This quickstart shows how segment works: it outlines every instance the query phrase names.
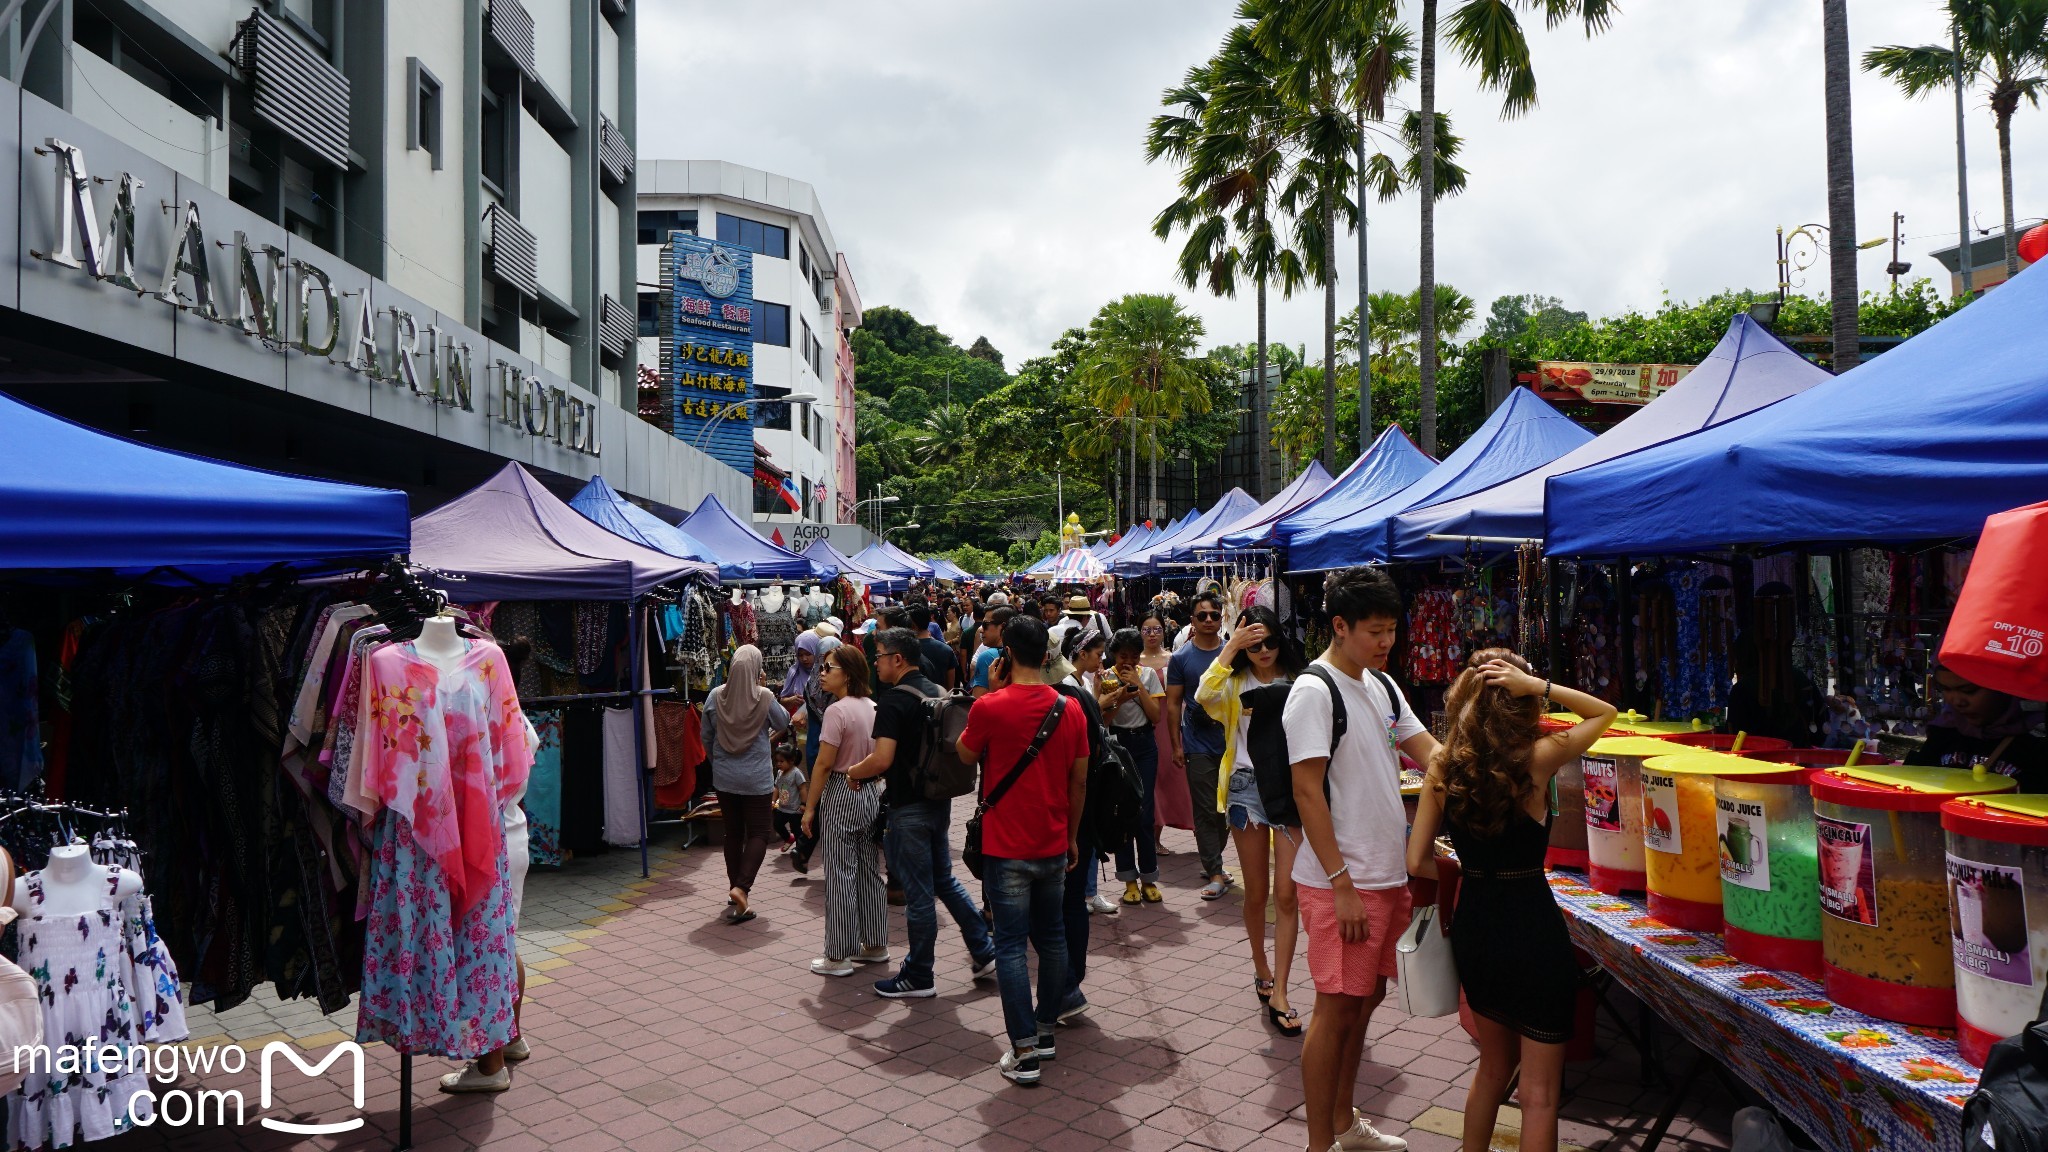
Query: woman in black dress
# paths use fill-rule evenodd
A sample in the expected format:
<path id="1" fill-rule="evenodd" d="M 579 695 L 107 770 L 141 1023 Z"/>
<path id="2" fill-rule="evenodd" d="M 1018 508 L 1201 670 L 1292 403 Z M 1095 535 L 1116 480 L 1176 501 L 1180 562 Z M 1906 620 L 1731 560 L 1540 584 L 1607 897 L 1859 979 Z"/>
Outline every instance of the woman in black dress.
<path id="1" fill-rule="evenodd" d="M 1617 710 L 1605 701 L 1534 676 L 1523 659 L 1503 648 L 1475 651 L 1447 694 L 1448 737 L 1430 766 L 1407 848 L 1410 873 L 1435 877 L 1434 841 L 1440 829 L 1449 834 L 1463 873 L 1450 935 L 1457 969 L 1478 1035 L 1480 1062 L 1468 1093 L 1463 1132 L 1464 1152 L 1483 1152 L 1490 1147 L 1497 1114 L 1518 1066 L 1522 1148 L 1534 1152 L 1555 1148 L 1565 1042 L 1571 1038 L 1578 971 L 1566 927 L 1544 877 L 1549 825 L 1548 786 L 1560 767 L 1582 755 L 1613 721 Z M 1544 735 L 1538 721 L 1551 701 L 1584 718 L 1569 731 Z"/>

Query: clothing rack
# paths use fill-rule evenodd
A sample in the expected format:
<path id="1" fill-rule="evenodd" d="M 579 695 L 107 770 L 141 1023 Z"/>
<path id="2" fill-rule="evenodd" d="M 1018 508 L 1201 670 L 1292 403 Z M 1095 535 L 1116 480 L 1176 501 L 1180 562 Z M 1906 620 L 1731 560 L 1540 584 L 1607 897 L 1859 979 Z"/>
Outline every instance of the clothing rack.
<path id="1" fill-rule="evenodd" d="M 522 708 L 530 706 L 545 706 L 639 697 L 659 698 L 679 695 L 677 690 L 669 688 L 653 688 L 640 690 L 629 690 L 537 697 L 521 701 Z"/>

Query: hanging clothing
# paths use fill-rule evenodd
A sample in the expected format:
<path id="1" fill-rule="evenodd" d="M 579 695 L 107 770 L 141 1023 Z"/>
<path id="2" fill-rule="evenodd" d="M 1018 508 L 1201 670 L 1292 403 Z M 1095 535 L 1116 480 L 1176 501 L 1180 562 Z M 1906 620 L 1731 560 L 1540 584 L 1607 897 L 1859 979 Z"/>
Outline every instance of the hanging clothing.
<path id="1" fill-rule="evenodd" d="M 135 1042 L 136 1010 L 128 986 L 131 973 L 108 959 L 125 955 L 124 922 L 114 899 L 122 876 L 120 868 L 104 867 L 105 885 L 96 908 L 75 917 L 50 917 L 42 912 L 45 898 L 43 874 L 34 871 L 23 877 L 32 911 L 18 926 L 19 964 L 37 983 L 43 1004 L 45 1045 L 96 1049 L 113 1044 L 124 1054 L 112 1069 L 101 1066 L 69 1073 L 30 1071 L 8 1102 L 8 1147 L 67 1147 L 76 1142 L 101 1140 L 131 1129 L 130 1106 L 138 1119 L 155 1114 L 146 1068 L 127 1073 L 126 1046 Z"/>
<path id="2" fill-rule="evenodd" d="M 43 772 L 43 759 L 40 741 L 39 686 L 35 648 L 32 635 L 23 629 L 0 630 L 0 785 L 16 791 L 25 791 Z"/>
<path id="3" fill-rule="evenodd" d="M 637 847 L 641 842 L 639 754 L 636 747 L 634 715 L 630 708 L 606 708 L 603 713 L 603 840 L 614 847 Z"/>
<path id="4" fill-rule="evenodd" d="M 537 711 L 527 715 L 535 727 L 538 744 L 523 803 L 526 812 L 531 864 L 559 868 L 564 861 L 561 835 L 562 767 L 562 715 L 556 711 Z"/>
<path id="5" fill-rule="evenodd" d="M 795 645 L 798 627 L 785 599 L 784 604 L 773 611 L 761 612 L 756 622 L 757 644 L 762 653 L 762 667 L 770 684 L 782 684 L 795 660 Z"/>

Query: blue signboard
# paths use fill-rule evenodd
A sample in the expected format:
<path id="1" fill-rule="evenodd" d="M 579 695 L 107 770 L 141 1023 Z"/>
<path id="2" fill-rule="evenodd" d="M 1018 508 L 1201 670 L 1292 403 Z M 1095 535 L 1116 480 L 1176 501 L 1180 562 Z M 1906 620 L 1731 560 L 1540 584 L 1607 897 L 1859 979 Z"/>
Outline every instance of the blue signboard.
<path id="1" fill-rule="evenodd" d="M 754 473 L 753 267 L 752 251 L 681 232 L 672 232 L 664 262 L 668 304 L 663 344 L 663 368 L 673 434 L 750 477 Z"/>

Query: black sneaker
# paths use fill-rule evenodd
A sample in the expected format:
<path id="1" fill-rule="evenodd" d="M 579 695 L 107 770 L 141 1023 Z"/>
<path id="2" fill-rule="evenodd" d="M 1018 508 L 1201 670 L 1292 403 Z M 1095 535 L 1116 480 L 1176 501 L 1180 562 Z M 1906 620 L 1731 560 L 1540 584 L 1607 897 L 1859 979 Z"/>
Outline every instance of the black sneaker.
<path id="1" fill-rule="evenodd" d="M 919 984 L 912 982 L 908 977 L 900 975 L 878 982 L 874 986 L 878 995 L 884 998 L 897 999 L 932 998 L 936 996 L 935 984 L 930 982 Z"/>
<path id="2" fill-rule="evenodd" d="M 996 975 L 997 961 L 993 952 L 985 960 L 971 960 L 971 978 L 975 980 L 983 980 L 994 979 Z"/>
<path id="3" fill-rule="evenodd" d="M 1026 1055 L 1019 1059 L 1014 1050 L 1004 1052 L 997 1065 L 1001 1074 L 1008 1080 L 1021 1086 L 1036 1086 L 1040 1079 L 1040 1063 L 1041 1054 L 1027 1051 Z"/>
<path id="4" fill-rule="evenodd" d="M 1063 1001 L 1057 1016 L 1057 1024 L 1068 1025 L 1086 1013 L 1088 1005 L 1084 995 L 1077 989 Z"/>
<path id="5" fill-rule="evenodd" d="M 1039 1059 L 1043 1061 L 1053 1061 L 1056 1057 L 1056 1041 L 1054 1033 L 1050 1030 L 1050 1026 L 1042 1023 L 1040 1032 L 1037 1037 L 1035 1050 Z"/>

